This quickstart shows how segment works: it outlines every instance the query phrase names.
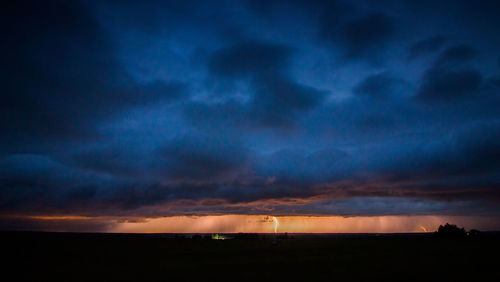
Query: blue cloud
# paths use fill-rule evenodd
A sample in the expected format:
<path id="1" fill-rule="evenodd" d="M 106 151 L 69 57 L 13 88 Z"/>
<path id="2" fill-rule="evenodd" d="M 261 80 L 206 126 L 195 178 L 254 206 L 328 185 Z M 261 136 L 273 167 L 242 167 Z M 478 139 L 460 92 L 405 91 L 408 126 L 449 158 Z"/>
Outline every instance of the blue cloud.
<path id="1" fill-rule="evenodd" d="M 17 1 L 2 8 L 2 83 L 0 115 L 0 210 L 1 214 L 151 215 L 245 213 L 368 215 L 407 214 L 499 214 L 499 151 L 500 89 L 498 81 L 499 11 L 496 1 L 412 1 L 355 3 L 346 1 L 219 1 L 187 1 L 100 1 L 59 1 L 41 4 L 35 1 Z"/>

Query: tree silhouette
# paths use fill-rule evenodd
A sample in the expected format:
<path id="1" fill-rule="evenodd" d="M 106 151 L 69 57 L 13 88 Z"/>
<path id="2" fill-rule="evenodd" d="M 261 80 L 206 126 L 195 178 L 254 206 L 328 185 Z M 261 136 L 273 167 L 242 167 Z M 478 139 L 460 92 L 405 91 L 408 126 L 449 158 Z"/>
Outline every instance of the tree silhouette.
<path id="1" fill-rule="evenodd" d="M 460 228 L 455 225 L 447 223 L 444 226 L 440 225 L 437 232 L 435 233 L 440 237 L 465 237 L 467 234 L 464 228 Z"/>

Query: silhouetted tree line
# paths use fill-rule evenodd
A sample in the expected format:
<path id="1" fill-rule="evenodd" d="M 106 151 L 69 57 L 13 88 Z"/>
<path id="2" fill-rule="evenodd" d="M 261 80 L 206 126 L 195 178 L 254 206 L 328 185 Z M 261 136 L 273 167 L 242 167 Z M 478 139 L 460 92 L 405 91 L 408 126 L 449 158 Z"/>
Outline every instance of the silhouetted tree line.
<path id="1" fill-rule="evenodd" d="M 455 225 L 447 223 L 444 226 L 440 225 L 438 229 L 435 233 L 436 237 L 453 238 L 478 237 L 480 235 L 480 231 L 473 229 L 471 229 L 468 233 L 464 228 L 460 228 Z"/>
<path id="2" fill-rule="evenodd" d="M 259 234 L 253 233 L 239 233 L 234 236 L 235 239 L 244 240 L 256 240 L 260 239 L 260 238 Z"/>

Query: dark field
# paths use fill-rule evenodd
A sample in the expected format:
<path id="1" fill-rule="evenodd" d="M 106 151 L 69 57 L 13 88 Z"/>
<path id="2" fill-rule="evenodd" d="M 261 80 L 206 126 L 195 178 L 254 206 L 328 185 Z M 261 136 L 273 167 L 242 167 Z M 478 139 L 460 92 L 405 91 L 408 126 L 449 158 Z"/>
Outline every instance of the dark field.
<path id="1" fill-rule="evenodd" d="M 3 275 L 13 271 L 16 277 L 8 281 L 27 279 L 42 281 L 63 281 L 128 280 L 139 281 L 152 280 L 175 281 L 225 281 L 258 280 L 273 281 L 300 280 L 344 281 L 361 280 L 422 281 L 434 280 L 449 281 L 494 281 L 500 277 L 500 238 L 498 233 L 486 233 L 477 238 L 444 239 L 425 234 L 410 235 L 293 235 L 273 245 L 273 237 L 269 235 L 251 239 L 216 240 L 206 239 L 177 239 L 172 235 L 81 234 L 59 233 L 1 232 L 2 256 L 9 261 L 3 264 Z"/>

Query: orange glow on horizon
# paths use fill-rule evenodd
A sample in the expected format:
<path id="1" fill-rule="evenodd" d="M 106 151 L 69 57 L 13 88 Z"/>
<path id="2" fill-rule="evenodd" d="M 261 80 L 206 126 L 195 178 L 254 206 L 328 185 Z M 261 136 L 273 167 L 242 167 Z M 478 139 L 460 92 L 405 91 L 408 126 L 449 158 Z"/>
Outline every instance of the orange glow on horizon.
<path id="1" fill-rule="evenodd" d="M 298 233 L 395 233 L 418 232 L 433 232 L 442 224 L 449 223 L 456 224 L 467 229 L 494 230 L 498 228 L 497 220 L 489 217 L 443 216 L 381 216 L 359 217 L 323 216 L 279 216 L 279 232 Z M 197 216 L 193 217 L 181 216 L 148 219 L 144 222 L 123 222 L 116 225 L 110 232 L 137 233 L 235 233 L 239 232 L 248 233 L 274 233 L 276 225 L 272 217 L 253 215 L 221 215 L 219 216 Z"/>
<path id="2" fill-rule="evenodd" d="M 466 229 L 477 229 L 482 231 L 493 230 L 500 230 L 500 218 L 492 216 L 360 216 L 352 217 L 330 216 L 296 216 L 234 215 L 179 216 L 151 218 L 139 217 L 96 217 L 72 215 L 39 215 L 35 216 L 13 216 L 7 217 L 17 221 L 23 220 L 36 223 L 39 231 L 107 232 L 114 233 L 252 233 L 351 233 L 395 233 L 428 232 L 436 231 L 439 225 L 447 223 L 455 224 Z"/>

